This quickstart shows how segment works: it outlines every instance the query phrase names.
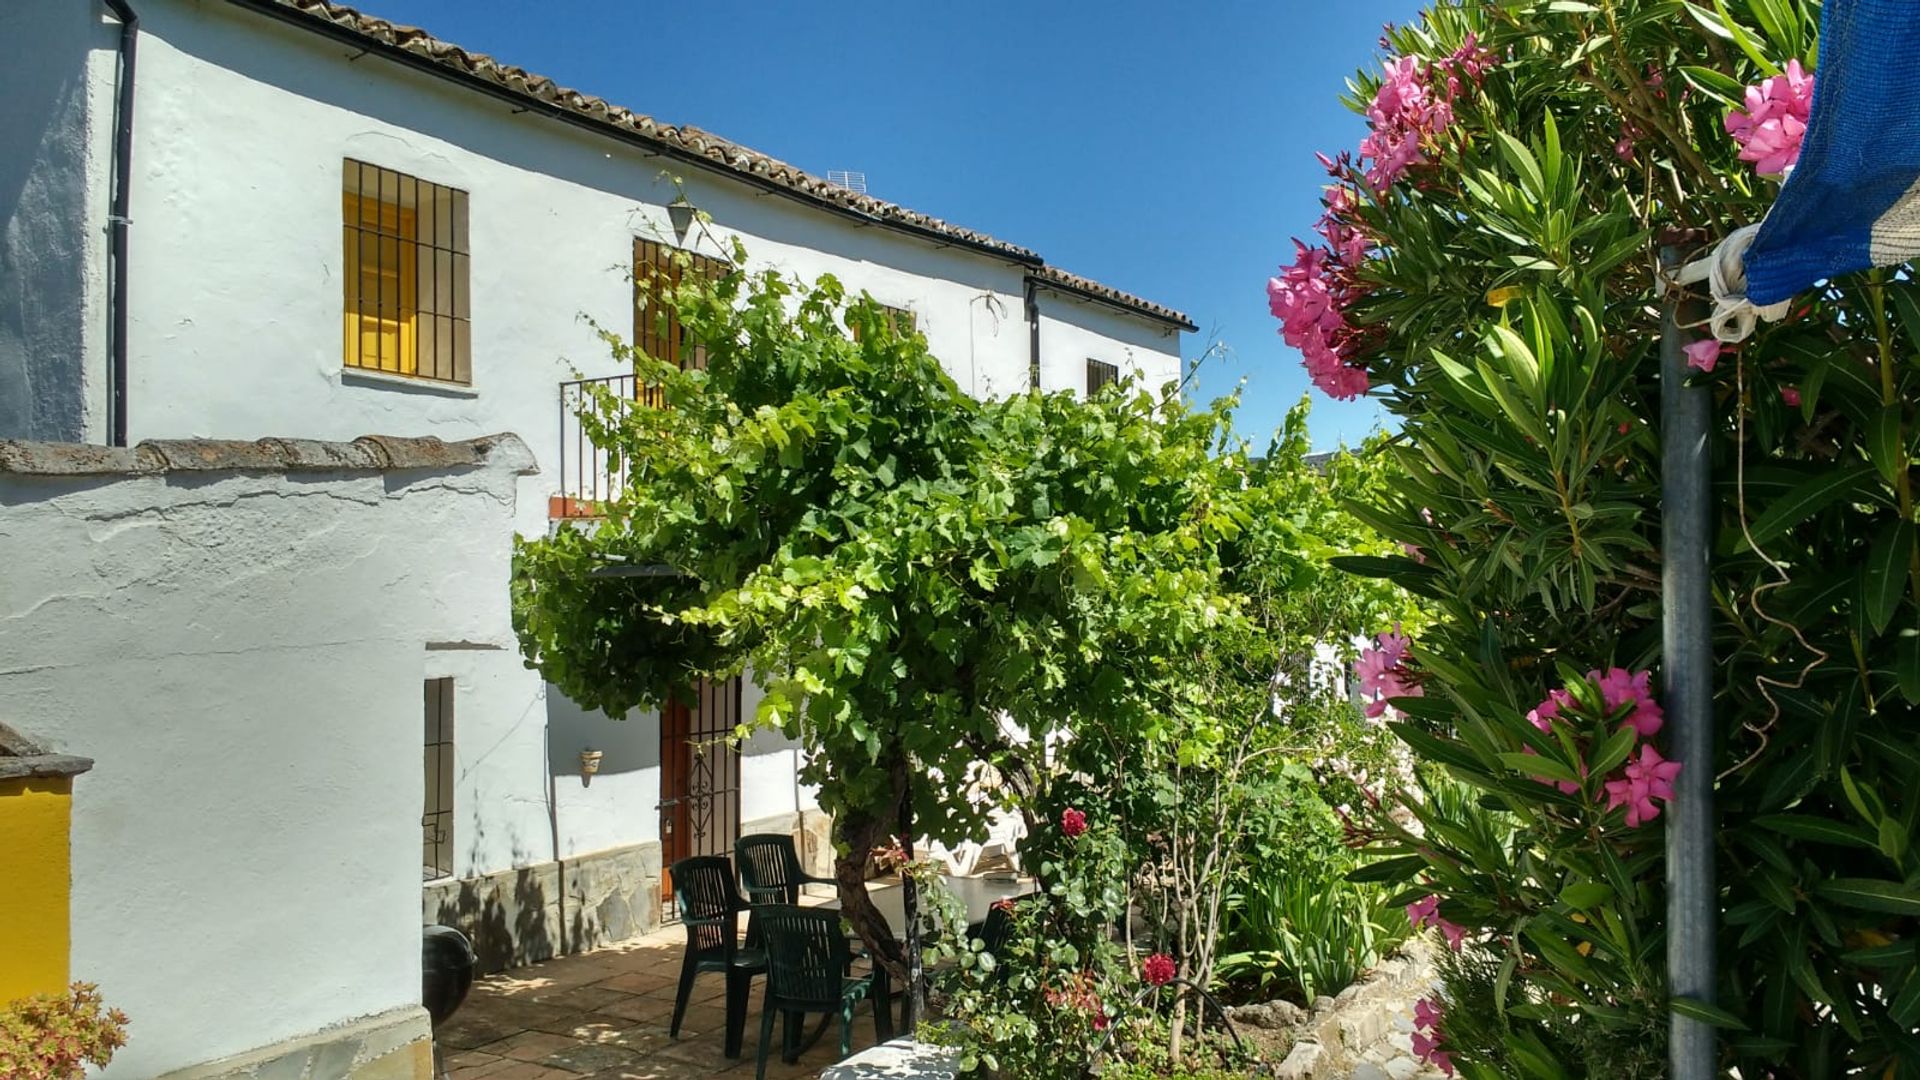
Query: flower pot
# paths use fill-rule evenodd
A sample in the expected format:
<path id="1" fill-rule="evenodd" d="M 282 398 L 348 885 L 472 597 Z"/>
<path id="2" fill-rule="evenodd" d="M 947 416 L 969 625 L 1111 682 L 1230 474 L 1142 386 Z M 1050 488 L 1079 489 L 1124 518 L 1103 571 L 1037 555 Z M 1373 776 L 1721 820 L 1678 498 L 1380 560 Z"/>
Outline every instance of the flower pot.
<path id="1" fill-rule="evenodd" d="M 580 754 L 581 776 L 589 777 L 598 773 L 603 756 L 604 751 L 596 750 L 583 750 Z"/>

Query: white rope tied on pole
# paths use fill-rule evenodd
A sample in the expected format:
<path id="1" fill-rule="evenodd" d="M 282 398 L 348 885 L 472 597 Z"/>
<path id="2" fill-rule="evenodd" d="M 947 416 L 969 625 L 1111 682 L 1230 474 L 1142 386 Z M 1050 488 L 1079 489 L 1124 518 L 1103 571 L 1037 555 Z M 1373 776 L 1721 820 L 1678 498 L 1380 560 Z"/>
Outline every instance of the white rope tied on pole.
<path id="1" fill-rule="evenodd" d="M 1744 256 L 1762 226 L 1757 223 L 1737 229 L 1724 238 L 1707 257 L 1685 264 L 1673 280 L 1676 286 L 1683 287 L 1704 281 L 1708 283 L 1714 306 L 1707 323 L 1716 339 L 1731 343 L 1743 341 L 1752 334 L 1759 320 L 1778 321 L 1790 312 L 1791 299 L 1758 307 L 1747 300 Z"/>

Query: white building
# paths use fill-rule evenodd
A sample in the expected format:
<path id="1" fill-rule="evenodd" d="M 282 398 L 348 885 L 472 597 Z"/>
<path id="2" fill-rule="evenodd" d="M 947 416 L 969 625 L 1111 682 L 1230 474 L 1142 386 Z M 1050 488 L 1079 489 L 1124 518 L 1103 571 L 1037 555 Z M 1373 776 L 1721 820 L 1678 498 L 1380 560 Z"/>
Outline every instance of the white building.
<path id="1" fill-rule="evenodd" d="M 754 262 L 810 278 L 824 272 L 907 313 L 960 384 L 981 395 L 1084 388 L 1123 373 L 1156 385 L 1179 378 L 1183 314 L 1047 266 L 1035 252 L 840 187 L 695 128 L 673 127 L 427 36 L 321 0 L 24 0 L 1 4 L 0 227 L 0 437 L 123 445 L 154 439 L 296 437 L 344 441 L 374 431 L 457 440 L 513 431 L 531 448 L 539 471 L 518 478 L 513 529 L 537 535 L 608 483 L 563 407 L 563 383 L 623 376 L 587 322 L 632 331 L 634 263 L 678 245 L 711 247 L 712 239 L 676 227 L 675 194 L 711 217 L 713 235 L 741 238 Z M 495 967 L 632 935 L 659 920 L 661 862 L 702 850 L 726 851 L 739 831 L 799 830 L 816 858 L 822 831 L 791 745 L 765 735 L 725 760 L 695 762 L 687 748 L 702 728 L 751 714 L 753 687 L 720 688 L 692 714 L 611 719 L 584 714 L 523 666 L 501 604 L 489 619 L 417 645 L 428 776 L 400 800 L 420 807 L 426 919 L 463 925 Z M 81 940 L 91 861 L 76 851 L 74 975 L 93 978 L 112 942 Z M 11 715 L 24 734 L 108 760 L 101 748 Z M 422 528 L 415 557 L 428 569 L 458 540 Z M 74 804 L 75 845 L 92 834 L 84 798 Z M 0 589 L 0 621 L 33 601 Z M 582 777 L 581 751 L 601 751 L 597 775 Z"/>

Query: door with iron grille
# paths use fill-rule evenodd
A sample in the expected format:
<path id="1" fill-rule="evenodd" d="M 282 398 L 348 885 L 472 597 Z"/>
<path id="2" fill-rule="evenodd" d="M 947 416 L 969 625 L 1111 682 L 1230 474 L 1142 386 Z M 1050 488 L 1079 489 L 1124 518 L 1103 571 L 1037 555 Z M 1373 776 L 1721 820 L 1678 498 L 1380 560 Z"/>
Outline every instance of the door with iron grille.
<path id="1" fill-rule="evenodd" d="M 739 677 L 720 682 L 701 680 L 697 703 L 690 706 L 671 700 L 661 710 L 661 799 L 659 806 L 663 868 L 682 858 L 700 855 L 730 855 L 732 844 L 739 834 L 740 767 L 738 749 L 728 740 L 741 719 L 743 680 Z M 661 900 L 667 917 L 673 917 L 670 876 L 663 871 Z"/>

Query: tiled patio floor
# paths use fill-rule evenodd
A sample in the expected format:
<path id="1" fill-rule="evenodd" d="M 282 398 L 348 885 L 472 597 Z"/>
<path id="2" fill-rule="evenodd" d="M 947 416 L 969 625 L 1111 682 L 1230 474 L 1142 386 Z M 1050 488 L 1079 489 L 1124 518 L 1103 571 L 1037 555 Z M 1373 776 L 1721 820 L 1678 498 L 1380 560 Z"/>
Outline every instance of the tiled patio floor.
<path id="1" fill-rule="evenodd" d="M 490 976 L 478 982 L 459 1011 L 437 1034 L 444 1065 L 452 1080 L 652 1080 L 711 1077 L 752 1078 L 755 1066 L 763 981 L 755 979 L 741 1058 L 724 1058 L 724 977 L 717 973 L 702 974 L 696 983 L 678 1041 L 667 1035 L 686 934 L 679 926 L 669 926 L 635 941 Z M 833 1025 L 796 1066 L 780 1062 L 777 1025 L 767 1071 L 769 1080 L 812 1078 L 838 1057 L 837 1027 Z M 874 1024 L 865 1005 L 855 1015 L 855 1050 L 874 1044 Z M 808 1020 L 809 1034 L 818 1020 Z"/>

